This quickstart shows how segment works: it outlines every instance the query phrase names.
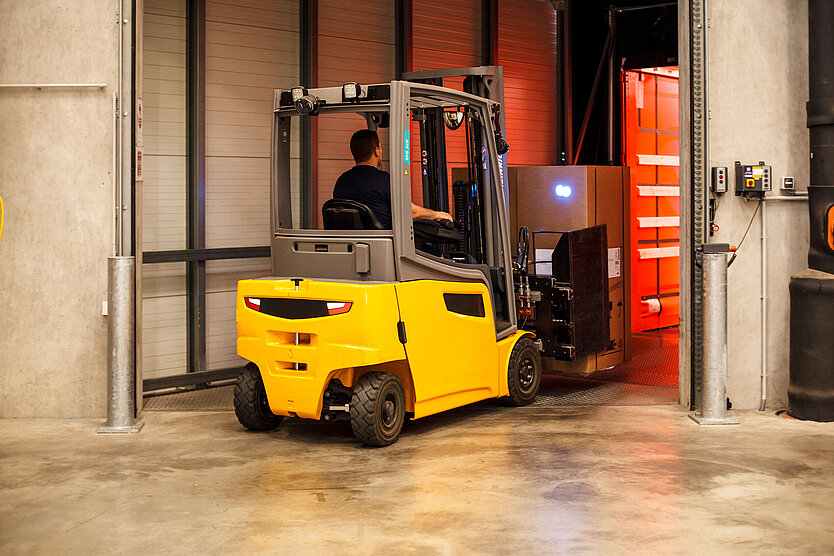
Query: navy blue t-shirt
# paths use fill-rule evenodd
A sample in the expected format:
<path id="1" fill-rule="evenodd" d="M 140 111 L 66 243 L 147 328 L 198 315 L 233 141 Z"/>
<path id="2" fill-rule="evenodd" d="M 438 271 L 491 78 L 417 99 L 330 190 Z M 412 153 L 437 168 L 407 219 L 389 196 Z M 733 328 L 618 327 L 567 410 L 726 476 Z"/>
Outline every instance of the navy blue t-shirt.
<path id="1" fill-rule="evenodd" d="M 358 165 L 343 173 L 338 179 L 333 190 L 333 198 L 348 199 L 362 203 L 368 206 L 385 228 L 392 229 L 390 187 L 390 177 L 388 173 L 369 165 Z"/>

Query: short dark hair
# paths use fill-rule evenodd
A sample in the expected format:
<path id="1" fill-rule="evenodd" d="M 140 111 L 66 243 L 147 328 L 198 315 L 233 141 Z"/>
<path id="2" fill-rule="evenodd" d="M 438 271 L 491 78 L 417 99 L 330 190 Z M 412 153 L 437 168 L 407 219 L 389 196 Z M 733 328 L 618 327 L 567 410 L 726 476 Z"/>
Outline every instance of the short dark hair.
<path id="1" fill-rule="evenodd" d="M 356 163 L 364 162 L 370 159 L 373 154 L 374 149 L 380 146 L 379 138 L 377 132 L 369 129 L 362 129 L 355 132 L 350 139 L 350 149 Z"/>

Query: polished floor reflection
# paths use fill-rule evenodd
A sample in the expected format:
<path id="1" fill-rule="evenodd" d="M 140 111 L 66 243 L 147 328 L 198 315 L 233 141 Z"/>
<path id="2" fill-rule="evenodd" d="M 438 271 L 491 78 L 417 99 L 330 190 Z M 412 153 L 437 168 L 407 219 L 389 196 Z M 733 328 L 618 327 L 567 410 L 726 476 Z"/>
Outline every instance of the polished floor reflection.
<path id="1" fill-rule="evenodd" d="M 609 406 L 509 408 L 483 403 L 407 424 L 399 443 L 385 449 L 371 449 L 356 445 L 347 423 L 327 424 L 289 419 L 275 432 L 260 434 L 242 430 L 231 412 L 145 412 L 145 430 L 134 436 L 96 436 L 97 420 L 0 420 L 0 553 L 171 554 L 222 553 L 307 554 L 453 554 L 476 553 L 643 554 L 834 553 L 834 424 L 804 423 L 767 413 L 735 412 L 742 425 L 730 427 L 697 427 L 678 406 Z"/>

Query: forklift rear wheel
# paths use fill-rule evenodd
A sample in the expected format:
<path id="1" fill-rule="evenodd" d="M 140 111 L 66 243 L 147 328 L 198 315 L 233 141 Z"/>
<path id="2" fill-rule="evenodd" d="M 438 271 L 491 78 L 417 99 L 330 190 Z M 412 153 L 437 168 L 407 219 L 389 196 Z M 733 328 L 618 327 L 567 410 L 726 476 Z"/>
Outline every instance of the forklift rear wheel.
<path id="1" fill-rule="evenodd" d="M 255 364 L 250 362 L 238 376 L 234 391 L 234 399 L 235 413 L 240 423 L 248 429 L 256 431 L 266 431 L 274 429 L 279 426 L 284 417 L 273 414 L 269 407 L 262 378 L 259 369 Z"/>
<path id="2" fill-rule="evenodd" d="M 350 417 L 353 433 L 357 439 L 367 445 L 376 446 L 386 446 L 396 442 L 403 426 L 405 415 L 405 398 L 403 386 L 399 378 L 394 374 L 382 372 L 370 372 L 361 377 L 354 388 L 350 405 Z"/>
<path id="3" fill-rule="evenodd" d="M 508 380 L 509 396 L 505 399 L 506 405 L 517 406 L 528 405 L 534 401 L 540 386 L 542 374 L 542 367 L 540 354 L 533 341 L 529 338 L 521 338 L 515 345 L 511 354 L 508 369 Z"/>

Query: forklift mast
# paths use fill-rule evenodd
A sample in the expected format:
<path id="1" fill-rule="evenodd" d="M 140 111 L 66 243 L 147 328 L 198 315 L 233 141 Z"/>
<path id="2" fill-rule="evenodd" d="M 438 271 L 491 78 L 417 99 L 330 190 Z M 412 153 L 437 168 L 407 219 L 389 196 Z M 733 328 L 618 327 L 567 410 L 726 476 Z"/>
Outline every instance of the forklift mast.
<path id="1" fill-rule="evenodd" d="M 544 356 L 570 361 L 584 355 L 608 349 L 610 340 L 608 313 L 607 276 L 605 267 L 607 242 L 605 225 L 579 230 L 554 232 L 561 236 L 552 258 L 552 276 L 538 276 L 529 274 L 529 231 L 525 228 L 520 236 L 513 271 L 513 303 L 519 328 L 535 332 Z M 482 185 L 485 181 L 483 160 L 484 146 L 483 125 L 475 120 L 467 122 L 467 180 L 453 183 L 454 217 L 461 229 L 461 247 L 479 263 L 484 263 L 484 213 Z M 503 71 L 501 66 L 477 67 L 403 73 L 403 80 L 442 86 L 444 79 L 464 77 L 463 86 L 464 91 L 499 103 L 497 113 L 492 114 L 499 162 L 499 178 L 508 215 L 510 211 L 507 165 L 505 154 L 509 148 L 501 135 L 505 129 Z M 445 129 L 442 110 L 430 109 L 417 116 L 420 126 L 423 197 L 427 206 L 448 212 L 448 188 Z M 536 234 L 553 232 L 533 231 L 533 252 Z"/>
<path id="2" fill-rule="evenodd" d="M 428 109 L 417 117 L 420 129 L 423 199 L 426 207 L 449 212 L 448 176 L 445 129 L 442 110 Z M 403 80 L 439 86 L 444 86 L 444 79 L 464 77 L 463 88 L 464 92 L 482 97 L 499 103 L 493 119 L 500 151 L 501 135 L 505 127 L 504 110 L 503 68 L 499 66 L 481 66 L 475 67 L 420 71 L 402 73 Z M 477 175 L 469 176 L 469 183 L 482 184 L 484 138 L 482 125 L 474 120 L 469 127 L 467 142 L 467 153 L 470 169 L 475 169 Z M 501 186 L 504 190 L 505 210 L 509 210 L 509 198 L 505 183 L 507 172 L 507 165 L 505 151 L 499 154 L 499 169 Z"/>

